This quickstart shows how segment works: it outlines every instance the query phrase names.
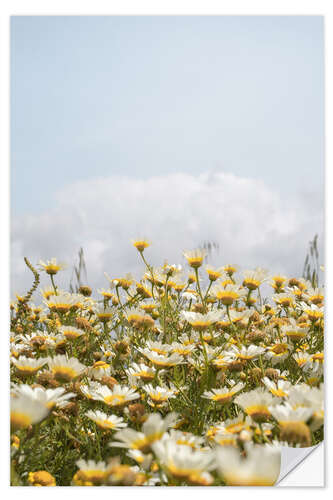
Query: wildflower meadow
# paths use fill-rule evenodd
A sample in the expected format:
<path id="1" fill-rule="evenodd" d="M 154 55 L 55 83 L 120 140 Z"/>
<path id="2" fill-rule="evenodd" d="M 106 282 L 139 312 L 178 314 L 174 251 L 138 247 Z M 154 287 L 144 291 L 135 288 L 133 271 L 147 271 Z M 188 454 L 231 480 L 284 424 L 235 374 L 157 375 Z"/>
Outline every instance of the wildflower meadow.
<path id="1" fill-rule="evenodd" d="M 281 446 L 309 447 L 323 440 L 324 407 L 323 400 L 324 291 L 316 281 L 296 276 L 273 275 L 264 269 L 243 270 L 240 266 L 229 264 L 213 267 L 205 262 L 205 249 L 185 251 L 186 266 L 165 263 L 158 268 L 149 263 L 149 240 L 132 240 L 133 247 L 142 263 L 142 276 L 138 281 L 129 273 L 123 276 L 105 276 L 104 288 L 92 290 L 87 282 L 69 292 L 57 286 L 57 276 L 65 266 L 54 258 L 35 265 L 24 259 L 34 278 L 31 290 L 11 303 L 10 363 L 11 393 L 11 485 L 16 486 L 174 486 L 275 485 L 280 472 Z M 47 288 L 39 288 L 40 273 L 47 273 L 50 280 Z"/>

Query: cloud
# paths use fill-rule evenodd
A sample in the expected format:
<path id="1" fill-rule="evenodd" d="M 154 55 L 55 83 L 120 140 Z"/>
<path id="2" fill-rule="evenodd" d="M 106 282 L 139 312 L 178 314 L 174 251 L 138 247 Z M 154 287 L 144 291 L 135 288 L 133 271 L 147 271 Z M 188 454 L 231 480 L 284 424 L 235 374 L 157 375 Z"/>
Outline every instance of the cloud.
<path id="1" fill-rule="evenodd" d="M 146 252 L 148 260 L 154 265 L 162 264 L 165 258 L 172 263 L 183 263 L 182 251 L 202 245 L 204 241 L 216 242 L 220 249 L 211 255 L 214 264 L 236 263 L 245 268 L 260 266 L 276 271 L 297 275 L 301 273 L 308 242 L 317 232 L 321 237 L 323 230 L 323 205 L 309 195 L 286 196 L 274 191 L 260 180 L 238 177 L 229 173 L 207 173 L 197 176 L 181 173 L 144 179 L 116 176 L 86 180 L 69 185 L 56 194 L 56 207 L 45 213 L 34 215 L 28 214 L 12 219 L 11 278 L 12 292 L 22 292 L 30 286 L 31 276 L 22 259 L 25 255 L 34 263 L 54 256 L 69 263 L 69 268 L 58 277 L 59 284 L 67 288 L 71 274 L 71 267 L 76 260 L 79 248 L 83 246 L 87 267 L 89 284 L 94 287 L 107 286 L 103 271 L 115 277 L 130 271 L 139 277 L 143 267 L 138 254 L 130 243 L 130 239 L 139 235 L 146 235 L 153 243 Z M 43 284 L 48 281 L 43 275 Z"/>

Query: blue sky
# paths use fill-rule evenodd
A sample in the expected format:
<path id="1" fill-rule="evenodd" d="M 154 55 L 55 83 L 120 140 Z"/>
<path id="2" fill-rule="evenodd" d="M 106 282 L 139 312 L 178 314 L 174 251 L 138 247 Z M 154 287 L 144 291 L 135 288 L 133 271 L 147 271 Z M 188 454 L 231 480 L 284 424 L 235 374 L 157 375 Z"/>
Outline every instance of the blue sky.
<path id="1" fill-rule="evenodd" d="M 86 232 L 93 222 L 85 219 L 88 209 L 106 223 L 104 229 L 128 241 L 126 231 L 116 225 L 115 210 L 126 211 L 126 198 L 112 209 L 114 189 L 128 190 L 134 200 L 141 189 L 147 202 L 148 214 L 160 208 L 145 190 L 151 179 L 158 178 L 159 184 L 150 184 L 162 193 L 168 193 L 178 174 L 189 176 L 179 178 L 195 192 L 199 176 L 212 176 L 202 181 L 209 191 L 216 180 L 224 196 L 223 186 L 239 186 L 238 179 L 248 179 L 247 190 L 242 199 L 236 191 L 231 199 L 230 218 L 236 205 L 243 205 L 245 215 L 253 208 L 252 189 L 267 193 L 258 205 L 274 221 L 278 215 L 288 225 L 302 205 L 301 224 L 280 229 L 289 243 L 291 235 L 302 240 L 294 253 L 305 246 L 315 232 L 321 232 L 323 222 L 324 66 L 322 17 L 229 16 L 171 17 L 11 17 L 11 183 L 12 239 L 17 258 L 27 253 L 38 258 L 49 258 L 65 248 L 70 252 L 82 245 L 92 245 L 91 260 L 97 247 L 102 260 L 110 257 L 110 247 L 101 251 L 104 241 L 100 234 Z M 226 234 L 216 236 L 216 226 L 207 232 L 207 219 L 198 227 L 194 219 L 189 221 L 189 239 L 180 243 L 193 244 L 201 238 L 226 238 Z M 70 246 L 57 246 L 64 223 L 61 214 L 68 210 L 77 233 Z M 270 247 L 238 256 L 258 255 L 270 265 Z M 170 220 L 174 226 L 177 216 L 186 208 L 176 198 L 177 213 L 170 206 Z M 103 187 L 104 204 L 99 206 L 99 191 L 103 183 L 110 187 L 107 193 Z M 139 211 L 133 228 L 140 232 L 143 215 Z M 279 265 L 288 267 L 287 262 L 297 256 L 286 253 Z M 57 220 L 59 225 L 48 232 L 46 221 Z M 143 225 L 148 233 L 159 228 L 157 219 L 155 225 Z M 193 207 L 189 219 L 200 209 L 191 198 Z M 121 264 L 119 256 L 119 269 L 132 263 L 130 257 Z M 315 214 L 313 224 L 304 215 Z M 42 225 L 45 232 L 45 240 L 38 231 Z M 68 240 L 74 229 L 68 226 Z M 78 220 L 85 221 L 79 231 Z M 29 235 L 23 232 L 30 223 Z M 228 255 L 234 253 L 231 246 Z"/>
<path id="2" fill-rule="evenodd" d="M 319 17 L 83 17 L 42 17 L 13 17 L 11 25 L 11 69 L 12 205 L 13 213 L 34 212 L 49 208 L 55 192 L 64 185 L 78 179 L 117 174 L 145 177 L 179 171 L 197 173 L 208 171 L 224 171 L 262 179 L 281 190 L 321 190 L 323 180 L 323 19 Z M 27 188 L 33 182 L 33 193 Z"/>

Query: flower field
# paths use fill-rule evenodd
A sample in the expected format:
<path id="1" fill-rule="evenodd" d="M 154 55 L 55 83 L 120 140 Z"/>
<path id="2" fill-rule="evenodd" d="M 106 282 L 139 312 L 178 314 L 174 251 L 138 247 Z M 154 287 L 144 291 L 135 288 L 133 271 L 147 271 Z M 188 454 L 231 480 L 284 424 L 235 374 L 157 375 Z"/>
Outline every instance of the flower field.
<path id="1" fill-rule="evenodd" d="M 37 269 L 25 260 L 35 279 L 31 290 L 11 304 L 11 485 L 42 486 L 165 486 L 274 485 L 280 473 L 281 446 L 308 447 L 322 441 L 324 416 L 323 399 L 324 289 L 300 277 L 273 275 L 260 268 L 248 271 L 231 264 L 215 268 L 205 264 L 205 250 L 184 251 L 187 268 L 166 263 L 159 268 L 149 265 L 149 241 L 135 239 L 133 246 L 142 262 L 142 278 L 137 282 L 131 274 L 107 278 L 107 288 L 93 290 L 87 285 L 81 285 L 74 294 L 57 287 L 57 275 L 64 267 L 54 259 L 39 263 Z M 50 277 L 50 286 L 42 289 L 38 286 L 41 271 Z"/>

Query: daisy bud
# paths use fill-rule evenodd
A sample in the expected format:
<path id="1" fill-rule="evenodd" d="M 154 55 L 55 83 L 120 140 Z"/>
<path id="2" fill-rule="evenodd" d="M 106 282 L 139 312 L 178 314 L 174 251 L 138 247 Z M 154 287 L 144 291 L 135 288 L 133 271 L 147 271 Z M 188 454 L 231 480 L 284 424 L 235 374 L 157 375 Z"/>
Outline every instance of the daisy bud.
<path id="1" fill-rule="evenodd" d="M 114 386 L 118 384 L 118 382 L 114 377 L 108 376 L 103 376 L 101 379 L 101 383 L 104 384 L 111 389 L 113 389 Z"/>
<path id="2" fill-rule="evenodd" d="M 252 381 L 256 383 L 258 383 L 260 381 L 262 374 L 261 370 L 258 368 L 254 368 L 249 371 L 249 375 Z"/>
<path id="3" fill-rule="evenodd" d="M 239 360 L 237 360 L 230 362 L 228 365 L 228 370 L 232 372 L 242 371 L 244 364 L 243 362 Z"/>
<path id="4" fill-rule="evenodd" d="M 141 423 L 146 419 L 145 416 L 145 408 L 143 404 L 141 403 L 135 403 L 133 404 L 128 406 L 129 414 L 129 416 L 132 421 L 133 422 L 137 423 Z"/>
<path id="5" fill-rule="evenodd" d="M 191 310 L 198 313 L 205 314 L 207 311 L 206 307 L 202 304 L 201 303 L 197 303 L 192 306 Z"/>
<path id="6" fill-rule="evenodd" d="M 74 402 L 70 402 L 67 404 L 62 409 L 62 410 L 65 414 L 75 416 L 79 415 L 78 414 L 78 407 L 76 403 Z"/>
<path id="7" fill-rule="evenodd" d="M 28 477 L 28 482 L 33 486 L 56 486 L 56 482 L 54 477 L 48 472 L 44 470 L 39 470 L 41 471 L 29 472 Z"/>
<path id="8" fill-rule="evenodd" d="M 42 372 L 37 375 L 37 382 L 41 384 L 43 386 L 49 386 L 53 388 L 59 387 L 60 384 L 55 379 L 52 373 L 45 371 L 46 372 Z"/>
<path id="9" fill-rule="evenodd" d="M 77 327 L 88 331 L 92 329 L 92 327 L 90 323 L 86 318 L 80 317 L 76 317 L 75 320 Z"/>
<path id="10" fill-rule="evenodd" d="M 92 289 L 88 286 L 80 286 L 78 293 L 79 293 L 86 297 L 90 297 L 92 293 Z"/>
<path id="11" fill-rule="evenodd" d="M 256 322 L 260 321 L 260 314 L 256 311 L 254 311 L 250 317 L 249 320 L 253 321 L 251 322 Z"/>
<path id="12" fill-rule="evenodd" d="M 265 376 L 266 376 L 271 379 L 271 380 L 276 381 L 279 379 L 279 371 L 275 369 L 271 368 L 269 368 L 265 370 Z"/>
<path id="13" fill-rule="evenodd" d="M 114 348 L 116 352 L 123 355 L 127 355 L 129 352 L 129 346 L 127 342 L 123 341 L 118 341 L 114 344 Z"/>
<path id="14" fill-rule="evenodd" d="M 248 339 L 250 343 L 254 343 L 259 342 L 264 340 L 266 335 L 265 332 L 264 332 L 260 330 L 255 330 L 248 333 L 247 338 Z"/>

